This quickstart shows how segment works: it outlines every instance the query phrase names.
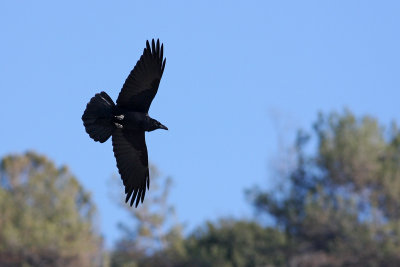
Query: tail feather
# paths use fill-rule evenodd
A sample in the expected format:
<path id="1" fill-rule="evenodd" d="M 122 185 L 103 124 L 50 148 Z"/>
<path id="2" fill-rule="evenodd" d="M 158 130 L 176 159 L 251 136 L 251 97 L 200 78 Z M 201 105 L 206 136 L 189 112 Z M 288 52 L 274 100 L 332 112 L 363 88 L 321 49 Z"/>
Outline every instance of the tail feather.
<path id="1" fill-rule="evenodd" d="M 115 106 L 114 102 L 106 92 L 102 92 L 97 94 L 89 101 L 82 117 L 83 123 L 87 132 L 91 138 L 102 143 L 106 141 L 112 134 L 115 128 L 113 121 L 113 110 Z"/>

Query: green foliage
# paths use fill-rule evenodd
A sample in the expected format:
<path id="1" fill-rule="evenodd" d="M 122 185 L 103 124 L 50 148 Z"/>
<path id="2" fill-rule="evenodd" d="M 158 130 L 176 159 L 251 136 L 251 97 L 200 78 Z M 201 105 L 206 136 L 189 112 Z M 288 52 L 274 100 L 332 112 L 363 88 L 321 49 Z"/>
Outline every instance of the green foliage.
<path id="1" fill-rule="evenodd" d="M 225 267 L 280 266 L 285 263 L 286 257 L 285 253 L 287 244 L 284 233 L 272 228 L 264 228 L 254 222 L 227 220 L 221 220 L 217 223 L 208 223 L 203 227 L 198 229 L 191 235 L 185 239 L 181 238 L 163 249 L 145 256 L 133 252 L 137 251 L 132 246 L 129 254 L 130 258 L 119 249 L 118 254 L 114 254 L 115 258 L 124 259 L 124 263 L 113 261 L 114 266 L 132 266 L 149 267 L 153 266 L 166 267 L 179 267 L 190 266 L 197 267 L 208 266 Z M 178 248 L 175 244 L 179 244 Z"/>
<path id="2" fill-rule="evenodd" d="M 95 207 L 91 200 L 89 193 L 85 192 L 74 176 L 70 174 L 67 167 L 58 168 L 45 157 L 31 152 L 21 155 L 12 155 L 4 157 L 1 162 L 0 179 L 0 266 L 99 266 L 101 262 L 101 239 L 93 228 L 93 218 L 95 211 Z"/>
<path id="3" fill-rule="evenodd" d="M 314 129 L 317 149 L 315 154 L 306 154 L 306 146 L 312 138 L 300 131 L 296 143 L 296 151 L 297 165 L 283 182 L 291 184 L 280 191 L 264 192 L 258 189 L 253 190 L 251 194 L 255 206 L 260 213 L 267 214 L 276 219 L 277 227 L 285 232 L 290 245 L 287 264 L 295 266 L 395 266 L 400 260 L 399 210 L 400 198 L 400 133 L 395 125 L 391 127 L 389 136 L 385 135 L 384 128 L 380 126 L 376 120 L 370 117 L 356 118 L 348 110 L 343 114 L 331 114 L 327 116 L 320 115 Z"/>
<path id="4" fill-rule="evenodd" d="M 209 266 L 236 267 L 269 266 L 282 265 L 285 261 L 285 254 L 286 240 L 284 234 L 277 230 L 272 228 L 264 228 L 254 222 L 226 220 L 222 220 L 216 224 L 208 223 L 202 228 L 197 230 L 185 240 L 186 253 L 187 257 L 182 261 L 181 266 Z"/>

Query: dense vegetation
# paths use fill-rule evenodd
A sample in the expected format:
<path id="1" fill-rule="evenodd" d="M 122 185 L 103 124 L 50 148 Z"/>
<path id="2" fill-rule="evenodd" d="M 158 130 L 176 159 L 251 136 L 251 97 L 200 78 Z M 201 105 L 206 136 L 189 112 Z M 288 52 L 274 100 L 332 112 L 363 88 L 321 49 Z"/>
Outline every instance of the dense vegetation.
<path id="1" fill-rule="evenodd" d="M 93 227 L 95 208 L 88 193 L 81 187 L 77 179 L 64 167 L 56 168 L 54 164 L 45 157 L 29 152 L 23 155 L 17 156 L 13 155 L 4 157 L 1 162 L 0 175 L 0 266 L 97 266 L 102 263 L 101 238 Z"/>
<path id="2" fill-rule="evenodd" d="M 112 251 L 102 252 L 102 240 L 93 227 L 93 216 L 95 209 L 89 195 L 65 167 L 57 168 L 46 158 L 33 153 L 17 156 L 7 156 L 2 159 L 0 174 L 0 266 L 11 266 L 223 266 L 396 266 L 400 264 L 400 132 L 395 123 L 385 128 L 374 119 L 368 116 L 357 118 L 348 111 L 319 116 L 310 134 L 299 130 L 290 155 L 291 167 L 272 178 L 278 182 L 276 188 L 264 189 L 256 186 L 247 190 L 247 195 L 256 215 L 253 221 L 223 219 L 207 222 L 187 236 L 182 235 L 182 227 L 168 202 L 168 197 L 171 181 L 160 177 L 155 169 L 152 170 L 152 194 L 148 195 L 145 204 L 138 209 L 126 208 L 135 224 L 131 223 L 119 225 L 124 238 L 118 241 Z"/>

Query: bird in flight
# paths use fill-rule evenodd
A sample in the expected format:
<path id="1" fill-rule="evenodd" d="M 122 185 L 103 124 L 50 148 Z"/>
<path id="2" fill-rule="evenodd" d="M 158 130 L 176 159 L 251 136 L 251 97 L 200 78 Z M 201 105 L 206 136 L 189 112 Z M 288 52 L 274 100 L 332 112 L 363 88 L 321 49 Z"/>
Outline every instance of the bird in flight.
<path id="1" fill-rule="evenodd" d="M 168 130 L 168 128 L 155 119 L 149 117 L 148 113 L 151 103 L 157 92 L 159 85 L 165 66 L 166 60 L 163 56 L 163 45 L 153 39 L 151 44 L 147 41 L 142 55 L 127 78 L 120 92 L 115 105 L 109 94 L 102 92 L 97 94 L 91 99 L 87 105 L 82 118 L 86 131 L 92 139 L 101 143 L 107 141 L 112 135 L 112 143 L 118 169 L 124 184 L 126 197 L 125 202 L 130 201 L 130 207 L 134 203 L 137 208 L 139 201 L 143 202 L 146 191 L 149 187 L 150 180 L 149 177 L 148 156 L 145 138 L 145 131 L 149 132 L 158 129 L 163 129 Z"/>

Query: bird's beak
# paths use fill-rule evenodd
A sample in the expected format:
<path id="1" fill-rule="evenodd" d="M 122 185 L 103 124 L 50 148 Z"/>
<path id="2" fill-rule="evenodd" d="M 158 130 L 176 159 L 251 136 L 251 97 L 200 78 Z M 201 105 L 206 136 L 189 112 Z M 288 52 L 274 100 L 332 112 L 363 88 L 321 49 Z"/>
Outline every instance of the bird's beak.
<path id="1" fill-rule="evenodd" d="M 162 124 L 160 123 L 159 129 L 160 128 L 161 129 L 168 130 L 168 128 Z"/>

